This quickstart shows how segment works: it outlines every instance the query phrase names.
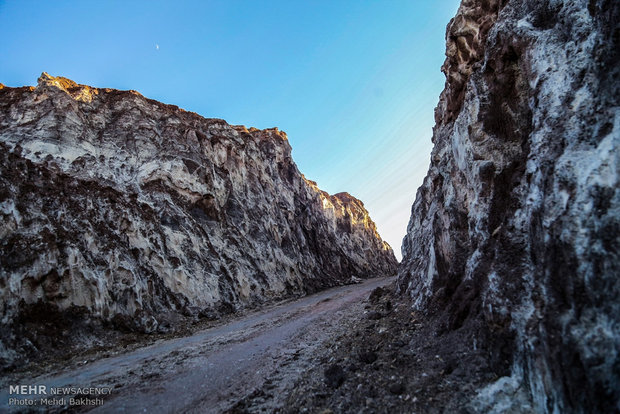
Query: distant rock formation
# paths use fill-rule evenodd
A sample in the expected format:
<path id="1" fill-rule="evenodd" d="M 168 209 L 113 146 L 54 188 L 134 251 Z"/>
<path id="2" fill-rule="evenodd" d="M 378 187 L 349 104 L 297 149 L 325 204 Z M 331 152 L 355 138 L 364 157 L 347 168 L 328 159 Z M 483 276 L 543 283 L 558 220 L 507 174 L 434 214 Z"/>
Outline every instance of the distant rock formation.
<path id="1" fill-rule="evenodd" d="M 396 274 L 397 263 L 389 245 L 382 241 L 362 202 L 344 192 L 330 196 L 301 175 L 292 159 L 287 136 L 276 128 L 264 130 L 235 126 L 148 99 L 136 92 L 94 88 L 43 73 L 36 87 L 0 87 L 0 284 L 2 356 L 7 364 L 18 356 L 14 348 L 23 345 L 36 349 L 36 339 L 29 336 L 27 326 L 74 318 L 107 321 L 118 328 L 148 332 L 169 330 L 177 315 L 215 317 L 221 313 L 349 282 L 354 278 Z"/>
<path id="2" fill-rule="evenodd" d="M 482 1 L 464 0 L 447 29 L 446 85 L 437 108 L 430 170 L 418 192 L 402 249 L 404 258 L 399 269 L 399 291 L 409 293 L 415 307 L 442 320 L 437 333 L 460 329 L 471 331 L 471 346 L 486 348 L 500 379 L 480 393 L 471 406 L 483 412 L 527 411 L 546 412 L 620 412 L 620 195 L 618 178 L 620 158 L 620 2 L 605 0 L 492 0 Z"/>

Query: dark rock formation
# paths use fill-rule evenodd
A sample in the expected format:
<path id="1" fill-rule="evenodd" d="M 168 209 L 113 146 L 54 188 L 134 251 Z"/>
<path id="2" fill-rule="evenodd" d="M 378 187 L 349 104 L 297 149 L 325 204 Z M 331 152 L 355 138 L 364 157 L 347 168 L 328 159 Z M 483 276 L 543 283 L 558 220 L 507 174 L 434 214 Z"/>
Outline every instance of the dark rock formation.
<path id="1" fill-rule="evenodd" d="M 404 257 L 399 270 L 399 291 L 409 293 L 416 308 L 441 321 L 436 334 L 462 330 L 469 333 L 472 349 L 484 347 L 500 380 L 481 390 L 471 407 L 482 411 L 609 412 L 620 411 L 620 193 L 618 183 L 620 131 L 620 3 L 607 0 L 496 0 L 480 1 L 464 0 L 447 30 L 446 86 L 437 109 L 430 170 L 417 194 L 402 250 Z"/>
<path id="2" fill-rule="evenodd" d="M 179 315 L 215 317 L 221 313 L 296 294 L 302 294 L 349 281 L 353 278 L 395 274 L 397 264 L 390 247 L 382 241 L 362 203 L 345 192 L 330 196 L 300 174 L 292 159 L 286 134 L 276 129 L 259 130 L 229 125 L 220 119 L 209 119 L 145 98 L 136 92 L 93 88 L 43 74 L 37 87 L 0 87 L 0 286 L 2 356 L 6 362 L 16 359 L 15 347 L 25 345 L 35 350 L 24 326 L 86 319 L 106 321 L 121 329 L 147 332 L 168 330 Z"/>

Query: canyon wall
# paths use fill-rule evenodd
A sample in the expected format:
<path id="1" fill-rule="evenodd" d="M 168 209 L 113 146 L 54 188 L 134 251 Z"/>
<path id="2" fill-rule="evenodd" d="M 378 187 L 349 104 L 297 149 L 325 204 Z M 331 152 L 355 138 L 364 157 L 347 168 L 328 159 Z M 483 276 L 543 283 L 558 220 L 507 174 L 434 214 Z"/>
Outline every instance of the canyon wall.
<path id="1" fill-rule="evenodd" d="M 437 334 L 458 329 L 469 331 L 472 349 L 484 348 L 492 362 L 499 380 L 479 392 L 471 407 L 482 412 L 614 412 L 620 410 L 620 197 L 618 182 L 620 130 L 620 2 L 608 0 L 463 0 L 457 14 L 447 27 L 447 58 L 442 69 L 447 79 L 437 107 L 430 169 L 416 197 L 402 250 L 404 258 L 399 269 L 398 291 L 409 294 L 415 308 L 438 320 Z"/>
<path id="2" fill-rule="evenodd" d="M 6 365 L 17 358 L 16 346 L 37 350 L 36 338 L 29 334 L 30 327 L 84 319 L 105 321 L 122 330 L 149 332 L 170 330 L 179 317 L 210 317 L 289 296 L 304 294 L 360 278 L 395 274 L 397 263 L 389 245 L 382 241 L 362 202 L 346 193 L 329 195 L 301 175 L 291 157 L 291 149 L 286 134 L 276 129 L 261 130 L 230 125 L 148 99 L 136 92 L 94 88 L 43 73 L 36 87 L 9 88 L 0 84 L 0 322 L 1 355 Z"/>

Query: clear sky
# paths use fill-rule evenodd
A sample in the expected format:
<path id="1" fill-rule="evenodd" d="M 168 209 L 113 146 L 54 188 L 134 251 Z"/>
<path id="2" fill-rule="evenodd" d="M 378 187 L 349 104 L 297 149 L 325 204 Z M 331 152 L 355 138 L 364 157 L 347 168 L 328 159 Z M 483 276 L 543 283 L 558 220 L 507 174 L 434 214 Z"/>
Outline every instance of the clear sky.
<path id="1" fill-rule="evenodd" d="M 307 1 L 296 0 L 214 1 L 57 1 L 0 0 L 0 82 L 10 86 L 34 85 L 42 71 L 93 86 L 137 90 L 145 96 L 211 117 L 222 118 L 230 123 L 263 128 L 276 127 L 287 132 L 299 170 L 331 194 L 345 190 L 363 201 L 377 225 L 381 236 L 391 244 L 400 260 L 400 247 L 417 189 L 426 173 L 430 159 L 433 112 L 446 79 L 440 71 L 445 56 L 445 26 L 458 8 L 459 0 Z"/>

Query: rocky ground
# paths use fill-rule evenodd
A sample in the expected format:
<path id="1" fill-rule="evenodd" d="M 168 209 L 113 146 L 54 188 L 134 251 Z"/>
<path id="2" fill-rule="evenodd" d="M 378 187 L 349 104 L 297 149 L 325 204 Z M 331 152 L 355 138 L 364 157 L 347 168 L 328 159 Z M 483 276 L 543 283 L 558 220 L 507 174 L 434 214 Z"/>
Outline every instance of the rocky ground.
<path id="1" fill-rule="evenodd" d="M 9 383 L 112 387 L 113 391 L 99 411 L 104 412 L 115 409 L 147 408 L 152 412 L 186 412 L 263 413 L 453 413 L 488 412 L 489 406 L 479 399 L 479 390 L 503 375 L 493 370 L 488 353 L 476 343 L 470 330 L 448 331 L 443 320 L 427 318 L 413 311 L 407 301 L 395 293 L 394 281 L 378 279 L 351 286 L 338 288 L 305 298 L 286 301 L 259 311 L 180 327 L 175 334 L 149 335 L 117 332 L 114 346 L 102 346 L 86 352 L 70 352 L 17 369 L 0 381 L 0 391 L 5 392 Z M 510 408 L 509 412 L 528 412 L 532 407 L 526 402 L 523 406 Z M 66 407 L 71 411 L 85 410 Z M 0 406 L 1 411 L 11 407 Z"/>
<path id="2" fill-rule="evenodd" d="M 193 319 L 181 318 L 169 331 L 146 334 L 140 332 L 124 331 L 103 325 L 98 321 L 85 321 L 79 317 L 73 319 L 64 319 L 59 315 L 46 315 L 49 322 L 43 323 L 25 321 L 26 341 L 35 342 L 41 352 L 30 354 L 30 358 L 20 364 L 16 364 L 0 369 L 0 374 L 19 380 L 48 373 L 57 372 L 75 369 L 101 359 L 121 355 L 163 341 L 192 336 L 199 332 L 224 326 L 263 311 L 287 305 L 301 299 L 301 296 L 295 296 L 264 307 L 260 309 L 246 309 L 212 318 L 198 317 Z"/>
<path id="3" fill-rule="evenodd" d="M 222 322 L 207 329 L 192 329 L 190 334 L 172 338 L 153 338 L 150 344 L 122 344 L 107 350 L 56 361 L 8 374 L 0 380 L 0 412 L 21 412 L 20 407 L 8 404 L 8 384 L 41 384 L 51 387 L 109 387 L 113 392 L 105 397 L 103 406 L 94 408 L 94 413 L 115 411 L 134 412 L 146 409 L 150 412 L 279 412 L 306 408 L 312 410 L 322 401 L 300 400 L 295 394 L 304 388 L 306 379 L 316 379 L 326 393 L 334 393 L 346 389 L 346 382 L 339 384 L 337 368 L 335 378 L 325 377 L 323 367 L 333 366 L 332 354 L 346 350 L 336 346 L 347 332 L 358 324 L 370 321 L 377 327 L 388 320 L 388 316 L 377 319 L 380 314 L 386 313 L 387 299 L 370 305 L 366 298 L 374 291 L 373 300 L 381 291 L 373 289 L 389 284 L 393 279 L 380 278 L 353 285 L 333 289 L 295 300 L 285 302 Z M 373 366 L 371 351 L 367 357 L 368 363 L 360 364 L 359 371 L 372 374 L 384 357 L 379 346 L 382 334 L 370 332 L 364 336 L 370 339 L 378 358 Z M 68 406 L 34 407 L 42 411 L 60 412 L 64 410 L 75 411 L 83 408 Z M 386 390 L 388 398 L 407 398 L 389 394 L 389 389 L 377 388 L 375 398 Z M 395 316 L 399 310 L 391 309 Z"/>
<path id="4" fill-rule="evenodd" d="M 272 383 L 267 384 L 233 406 L 227 413 L 251 413 L 268 412 L 293 413 L 301 412 L 314 413 L 449 413 L 478 411 L 472 403 L 476 395 L 476 390 L 498 377 L 489 366 L 486 354 L 473 343 L 468 333 L 463 331 L 437 332 L 438 321 L 429 320 L 414 312 L 394 294 L 394 285 L 374 289 L 364 304 L 363 314 L 350 316 L 342 320 L 339 331 L 319 346 L 308 370 L 298 377 L 296 381 L 274 395 Z"/>

